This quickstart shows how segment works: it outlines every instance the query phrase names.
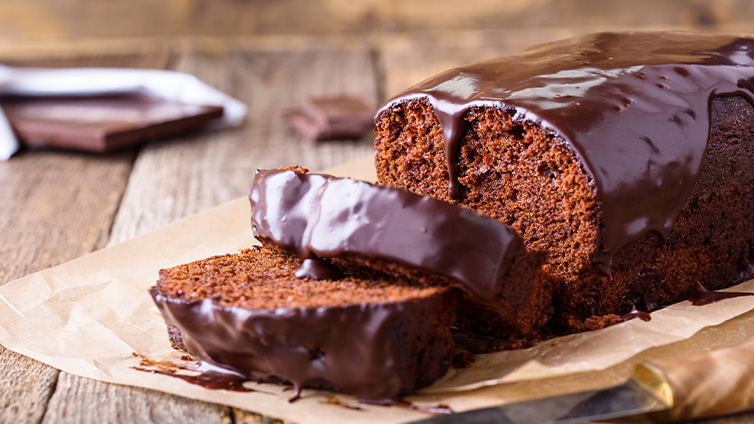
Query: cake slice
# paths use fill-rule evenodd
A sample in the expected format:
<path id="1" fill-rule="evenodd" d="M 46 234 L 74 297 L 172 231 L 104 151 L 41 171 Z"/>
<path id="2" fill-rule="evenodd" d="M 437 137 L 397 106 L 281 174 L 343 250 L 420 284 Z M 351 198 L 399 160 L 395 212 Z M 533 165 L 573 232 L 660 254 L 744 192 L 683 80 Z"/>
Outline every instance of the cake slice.
<path id="1" fill-rule="evenodd" d="M 243 374 L 253 380 L 281 379 L 290 382 L 299 392 L 303 386 L 340 390 L 368 400 L 395 399 L 429 384 L 446 373 L 452 358 L 453 345 L 450 329 L 453 322 L 457 294 L 450 288 L 408 285 L 405 281 L 367 270 L 349 271 L 339 280 L 298 278 L 293 275 L 302 262 L 293 255 L 279 250 L 257 246 L 237 254 L 217 256 L 162 270 L 156 285 L 149 291 L 169 327 L 172 341 L 202 361 Z"/>
<path id="2" fill-rule="evenodd" d="M 699 282 L 711 291 L 732 285 L 754 276 L 754 107 L 754 39 L 739 36 L 664 32 L 656 33 L 601 33 L 540 45 L 514 55 L 449 70 L 406 90 L 387 102 L 377 114 L 376 163 L 379 183 L 457 203 L 502 221 L 519 231 L 527 247 L 548 252 L 545 271 L 564 283 L 556 286 L 554 325 L 565 331 L 594 329 L 617 321 L 634 306 L 646 312 L 679 300 Z"/>
<path id="3" fill-rule="evenodd" d="M 466 295 L 458 314 L 459 326 L 482 333 L 510 339 L 532 337 L 547 322 L 551 309 L 551 297 L 553 281 L 542 274 L 540 266 L 546 257 L 540 252 L 528 251 L 515 231 L 496 220 L 444 201 L 416 195 L 405 190 L 381 186 L 346 178 L 281 169 L 257 171 L 250 192 L 253 231 L 256 237 L 265 244 L 274 245 L 298 255 L 308 266 L 300 272 L 306 272 L 327 258 L 343 267 L 366 266 L 431 287 L 442 286 L 460 288 Z"/>

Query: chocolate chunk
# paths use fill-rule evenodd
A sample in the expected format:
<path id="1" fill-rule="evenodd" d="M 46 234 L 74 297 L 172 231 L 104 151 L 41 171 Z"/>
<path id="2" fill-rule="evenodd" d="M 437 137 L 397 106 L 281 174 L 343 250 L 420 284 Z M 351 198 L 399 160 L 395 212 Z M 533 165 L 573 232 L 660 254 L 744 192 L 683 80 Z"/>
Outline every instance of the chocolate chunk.
<path id="1" fill-rule="evenodd" d="M 137 144 L 147 140 L 167 137 L 195 129 L 223 115 L 223 108 L 218 106 L 192 105 L 133 95 L 95 97 L 23 97 L 3 98 L 0 103 L 21 143 L 31 147 L 50 147 L 95 152 L 106 152 Z"/>
<path id="2" fill-rule="evenodd" d="M 374 126 L 374 120 L 375 108 L 362 98 L 349 96 L 338 96 L 340 97 L 310 98 L 300 109 L 290 110 L 284 114 L 284 119 L 288 125 L 301 136 L 312 141 L 340 140 L 349 139 L 359 139 Z"/>

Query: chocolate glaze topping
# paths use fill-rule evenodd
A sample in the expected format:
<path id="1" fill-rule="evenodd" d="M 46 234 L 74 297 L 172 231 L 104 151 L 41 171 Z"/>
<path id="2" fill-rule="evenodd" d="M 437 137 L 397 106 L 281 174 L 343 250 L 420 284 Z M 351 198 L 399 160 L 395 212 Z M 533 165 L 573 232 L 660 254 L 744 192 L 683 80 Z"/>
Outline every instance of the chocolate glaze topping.
<path id="1" fill-rule="evenodd" d="M 250 191 L 253 230 L 256 238 L 269 240 L 302 258 L 332 258 L 350 254 L 393 261 L 410 267 L 455 279 L 467 290 L 483 300 L 492 300 L 501 290 L 505 274 L 513 257 L 523 244 L 517 233 L 500 222 L 456 205 L 431 198 L 419 196 L 401 189 L 379 186 L 360 181 L 315 174 L 307 174 L 284 170 L 258 170 Z"/>
<path id="2" fill-rule="evenodd" d="M 666 238 L 694 183 L 704 155 L 710 128 L 709 115 L 710 100 L 717 96 L 742 95 L 751 101 L 754 76 L 754 39 L 722 35 L 663 32 L 659 33 L 599 33 L 533 47 L 518 54 L 449 70 L 408 89 L 383 105 L 377 115 L 378 122 L 382 112 L 410 99 L 427 98 L 442 126 L 448 165 L 451 197 L 458 199 L 463 192 L 458 177 L 460 170 L 458 159 L 466 112 L 473 106 L 492 106 L 514 109 L 518 119 L 534 121 L 555 134 L 580 158 L 592 181 L 601 208 L 602 242 L 608 253 L 601 261 L 602 269 L 608 272 L 612 257 L 619 249 L 652 230 Z"/>
<path id="3" fill-rule="evenodd" d="M 397 340 L 393 335 L 393 325 L 411 304 L 402 303 L 361 304 L 339 307 L 303 308 L 268 310 L 254 310 L 218 306 L 211 299 L 189 302 L 179 299 L 167 297 L 155 287 L 149 291 L 167 324 L 180 328 L 183 342 L 187 350 L 198 359 L 216 366 L 243 374 L 251 379 L 264 379 L 271 375 L 280 377 L 292 383 L 298 393 L 304 386 L 317 381 L 327 381 L 337 388 L 353 394 L 363 399 L 396 399 L 401 393 L 400 371 L 396 359 L 400 352 Z"/>
<path id="4" fill-rule="evenodd" d="M 178 364 L 171 364 L 172 368 L 163 366 L 152 368 L 147 368 L 148 364 L 144 364 L 142 360 L 142 367 L 132 367 L 132 369 L 147 372 L 165 375 L 180 379 L 194 385 L 198 385 L 208 389 L 247 392 L 251 392 L 255 390 L 244 387 L 243 384 L 247 379 L 243 374 L 224 368 L 218 367 L 206 362 L 201 363 L 194 367 L 182 366 Z M 195 374 L 189 375 L 178 373 L 177 370 L 186 370 L 198 372 Z"/>

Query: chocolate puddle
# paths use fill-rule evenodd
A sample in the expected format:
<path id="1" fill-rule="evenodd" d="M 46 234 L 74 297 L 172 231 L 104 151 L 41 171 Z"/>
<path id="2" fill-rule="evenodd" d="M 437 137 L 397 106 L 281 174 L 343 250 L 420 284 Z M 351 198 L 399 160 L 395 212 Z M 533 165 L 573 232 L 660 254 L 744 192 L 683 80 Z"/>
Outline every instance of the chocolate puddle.
<path id="1" fill-rule="evenodd" d="M 453 414 L 454 412 L 449 406 L 442 404 L 434 406 L 419 406 L 405 400 L 396 400 L 386 399 L 384 400 L 360 400 L 360 403 L 366 404 L 368 405 L 383 406 L 387 407 L 392 406 L 400 407 L 412 410 L 437 414 Z"/>
<path id="2" fill-rule="evenodd" d="M 244 387 L 243 384 L 247 379 L 243 375 L 203 362 L 193 366 L 178 364 L 167 361 L 162 361 L 150 359 L 143 355 L 133 353 L 133 356 L 140 358 L 140 365 L 131 367 L 135 370 L 170 376 L 208 389 L 219 390 L 225 390 L 243 392 L 255 392 L 255 390 Z M 199 373 L 195 375 L 180 374 L 181 369 Z"/>
<path id="3" fill-rule="evenodd" d="M 711 291 L 705 288 L 700 282 L 696 282 L 695 286 L 690 289 L 685 295 L 686 299 L 690 301 L 695 306 L 701 306 L 717 302 L 726 299 L 745 296 L 754 296 L 754 293 L 740 292 L 727 292 Z M 651 321 L 651 316 L 649 312 L 637 310 L 636 306 L 633 306 L 631 311 L 621 317 L 622 321 L 627 321 L 635 318 L 639 318 L 643 321 Z"/>
<path id="4" fill-rule="evenodd" d="M 342 407 L 347 409 L 359 411 L 364 411 L 364 409 L 360 407 L 350 405 L 341 401 L 336 398 L 329 397 L 324 401 L 320 401 L 320 403 L 329 405 L 333 405 Z"/>
<path id="5" fill-rule="evenodd" d="M 702 306 L 730 298 L 745 296 L 754 296 L 754 293 L 738 292 L 728 292 L 710 291 L 703 286 L 700 282 L 696 282 L 696 286 L 690 289 L 686 295 L 686 299 L 692 302 L 692 305 L 697 306 Z"/>
<path id="6" fill-rule="evenodd" d="M 245 379 L 241 378 L 234 374 L 209 370 L 201 372 L 197 375 L 190 375 L 171 373 L 167 371 L 156 369 L 151 370 L 146 368 L 132 367 L 132 369 L 165 375 L 180 379 L 192 384 L 201 386 L 208 389 L 236 391 L 243 392 L 252 392 L 256 390 L 247 388 L 242 385 Z"/>
<path id="7" fill-rule="evenodd" d="M 248 388 L 243 386 L 244 382 L 249 381 L 244 375 L 201 361 L 194 365 L 186 365 L 163 360 L 156 360 L 134 352 L 132 356 L 139 358 L 140 362 L 138 366 L 133 366 L 129 368 L 139 371 L 165 375 L 183 380 L 189 383 L 213 390 L 226 390 L 242 392 L 253 392 L 268 393 L 263 391 Z M 447 405 L 427 406 L 419 406 L 402 399 L 380 399 L 376 400 L 358 399 L 359 403 L 370 405 L 385 406 L 394 406 L 419 411 L 440 414 L 451 414 L 454 412 Z M 350 405 L 333 397 L 329 397 L 324 401 L 320 401 L 320 403 L 342 407 L 350 410 L 365 411 L 361 407 Z M 295 395 L 287 401 L 293 403 L 301 398 L 301 388 L 286 387 L 283 391 L 295 390 Z M 195 375 L 178 374 L 181 371 L 199 372 Z"/>

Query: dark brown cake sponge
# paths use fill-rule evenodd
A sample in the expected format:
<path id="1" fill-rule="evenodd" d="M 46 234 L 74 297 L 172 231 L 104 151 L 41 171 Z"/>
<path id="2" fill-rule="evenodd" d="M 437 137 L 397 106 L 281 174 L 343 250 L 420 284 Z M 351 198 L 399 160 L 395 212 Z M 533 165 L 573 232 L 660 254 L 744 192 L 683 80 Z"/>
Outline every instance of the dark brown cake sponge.
<path id="1" fill-rule="evenodd" d="M 573 280 L 594 255 L 598 229 L 596 201 L 589 185 L 590 178 L 574 154 L 562 142 L 531 122 L 515 120 L 514 111 L 503 108 L 472 107 L 469 112 L 460 154 L 461 173 L 459 179 L 463 188 L 463 197 L 456 202 L 501 221 L 517 230 L 530 248 L 547 251 L 549 256 L 546 267 L 554 274 Z M 405 102 L 388 110 L 378 122 L 375 160 L 379 182 L 448 201 L 456 201 L 450 198 L 442 129 L 427 101 L 419 99 Z"/>
<path id="2" fill-rule="evenodd" d="M 351 393 L 363 399 L 394 399 L 430 384 L 446 372 L 450 364 L 453 346 L 449 331 L 454 318 L 456 292 L 442 287 L 415 287 L 375 272 L 348 275 L 340 280 L 299 280 L 292 274 L 301 263 L 296 257 L 282 251 L 255 246 L 234 255 L 221 255 L 163 270 L 157 283 L 150 291 L 167 324 L 181 331 L 171 330 L 171 341 L 204 361 L 239 372 L 257 381 L 275 377 L 291 382 L 298 389 L 305 386 L 331 388 Z"/>

